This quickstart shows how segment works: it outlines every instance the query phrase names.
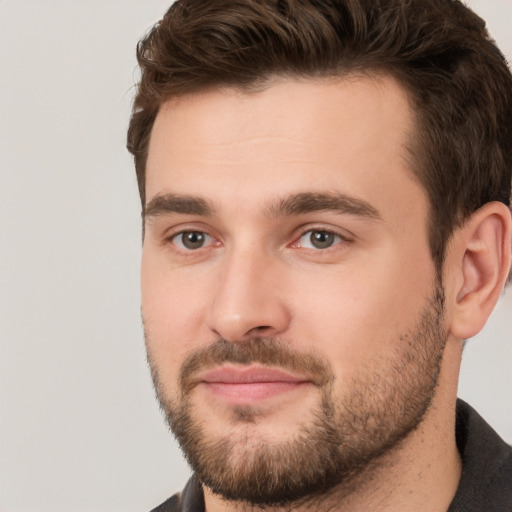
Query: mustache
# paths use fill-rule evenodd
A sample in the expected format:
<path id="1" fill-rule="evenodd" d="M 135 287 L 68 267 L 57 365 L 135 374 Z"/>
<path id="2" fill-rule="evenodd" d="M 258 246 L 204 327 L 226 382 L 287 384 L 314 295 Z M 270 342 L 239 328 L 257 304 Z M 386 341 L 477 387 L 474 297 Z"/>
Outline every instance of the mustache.
<path id="1" fill-rule="evenodd" d="M 187 356 L 180 369 L 179 384 L 184 396 L 195 386 L 194 376 L 197 372 L 218 366 L 227 363 L 246 365 L 257 363 L 265 366 L 276 367 L 304 375 L 311 379 L 315 385 L 324 386 L 333 378 L 330 365 L 321 358 L 312 352 L 300 352 L 291 349 L 281 341 L 270 338 L 256 338 L 238 342 L 230 341 L 220 338 L 210 345 L 194 351 Z"/>

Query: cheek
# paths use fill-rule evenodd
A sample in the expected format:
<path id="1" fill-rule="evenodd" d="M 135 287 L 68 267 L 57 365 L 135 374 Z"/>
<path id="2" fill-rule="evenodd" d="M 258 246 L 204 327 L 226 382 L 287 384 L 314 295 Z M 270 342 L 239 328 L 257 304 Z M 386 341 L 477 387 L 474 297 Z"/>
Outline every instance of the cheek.
<path id="1" fill-rule="evenodd" d="M 321 299 L 313 293 L 308 294 L 308 301 L 301 304 L 302 313 L 298 313 L 295 318 L 302 318 L 296 325 L 297 330 L 294 338 L 299 336 L 315 350 L 320 356 L 329 361 L 336 376 L 345 380 L 353 377 L 356 370 L 361 367 L 367 357 L 378 348 L 379 340 L 379 332 L 382 327 L 383 312 L 379 311 L 378 304 L 374 295 L 365 293 L 361 286 L 352 286 L 346 281 L 341 284 L 332 282 L 328 292 L 323 294 Z"/>
<path id="2" fill-rule="evenodd" d="M 189 352 L 203 342 L 208 341 L 202 329 L 204 314 L 204 289 L 198 284 L 202 282 L 176 272 L 169 272 L 158 258 L 147 253 L 143 254 L 141 272 L 141 301 L 147 349 L 152 360 L 157 367 L 164 382 L 174 382 L 177 377 L 181 363 Z"/>
<path id="3" fill-rule="evenodd" d="M 302 294 L 302 301 L 297 301 L 295 317 L 297 321 L 296 329 L 291 338 L 299 337 L 330 362 L 337 376 L 343 381 L 352 378 L 367 366 L 385 358 L 397 350 L 401 335 L 414 327 L 425 304 L 426 295 L 419 291 L 429 290 L 428 273 L 423 275 L 421 285 L 417 283 L 417 276 L 403 271 L 403 266 L 397 263 L 386 267 L 386 272 L 378 271 L 378 266 L 333 273 L 326 279 L 317 279 L 308 281 L 300 288 L 308 290 L 308 294 Z"/>

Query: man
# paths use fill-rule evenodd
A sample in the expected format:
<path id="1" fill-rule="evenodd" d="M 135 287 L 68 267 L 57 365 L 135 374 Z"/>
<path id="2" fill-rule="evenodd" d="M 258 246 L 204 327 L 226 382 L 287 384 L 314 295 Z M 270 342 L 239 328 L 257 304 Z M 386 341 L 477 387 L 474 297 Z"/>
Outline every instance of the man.
<path id="1" fill-rule="evenodd" d="M 139 44 L 138 55 L 142 73 L 128 135 L 128 149 L 134 154 L 143 209 L 142 308 L 149 362 L 159 402 L 195 474 L 185 489 L 154 510 L 159 511 L 311 510 L 326 511 L 504 511 L 512 508 L 512 451 L 471 407 L 455 398 L 463 343 L 482 329 L 501 293 L 509 271 L 512 226 L 510 210 L 512 155 L 512 78 L 502 54 L 489 39 L 482 21 L 458 1 L 440 0 L 180 0 Z"/>

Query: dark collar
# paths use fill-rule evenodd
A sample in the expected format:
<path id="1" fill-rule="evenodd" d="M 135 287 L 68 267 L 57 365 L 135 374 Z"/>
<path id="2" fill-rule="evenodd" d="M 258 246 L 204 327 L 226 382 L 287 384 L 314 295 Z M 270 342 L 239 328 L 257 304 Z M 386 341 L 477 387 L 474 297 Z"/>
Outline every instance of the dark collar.
<path id="1" fill-rule="evenodd" d="M 457 447 L 461 456 L 463 467 L 461 478 L 458 489 L 448 512 L 512 512 L 512 448 L 501 439 L 498 435 L 471 406 L 459 399 L 457 403 L 456 430 Z"/>

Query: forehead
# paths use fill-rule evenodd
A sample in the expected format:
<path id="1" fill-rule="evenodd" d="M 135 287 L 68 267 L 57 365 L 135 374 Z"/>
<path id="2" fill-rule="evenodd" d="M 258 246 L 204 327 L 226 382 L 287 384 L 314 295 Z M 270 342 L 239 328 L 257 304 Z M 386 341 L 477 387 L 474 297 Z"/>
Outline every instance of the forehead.
<path id="1" fill-rule="evenodd" d="M 368 78 L 350 76 L 336 79 L 290 80 L 276 82 L 261 91 L 249 93 L 231 89 L 214 90 L 169 101 L 162 106 L 152 131 L 147 164 L 146 191 L 147 201 L 163 193 L 194 194 L 214 201 L 239 201 L 242 205 L 257 204 L 281 194 L 331 190 L 369 199 L 389 196 L 392 203 L 402 196 L 406 186 L 418 186 L 408 164 L 409 154 L 406 148 L 414 126 L 412 113 L 405 90 L 391 77 Z"/>

